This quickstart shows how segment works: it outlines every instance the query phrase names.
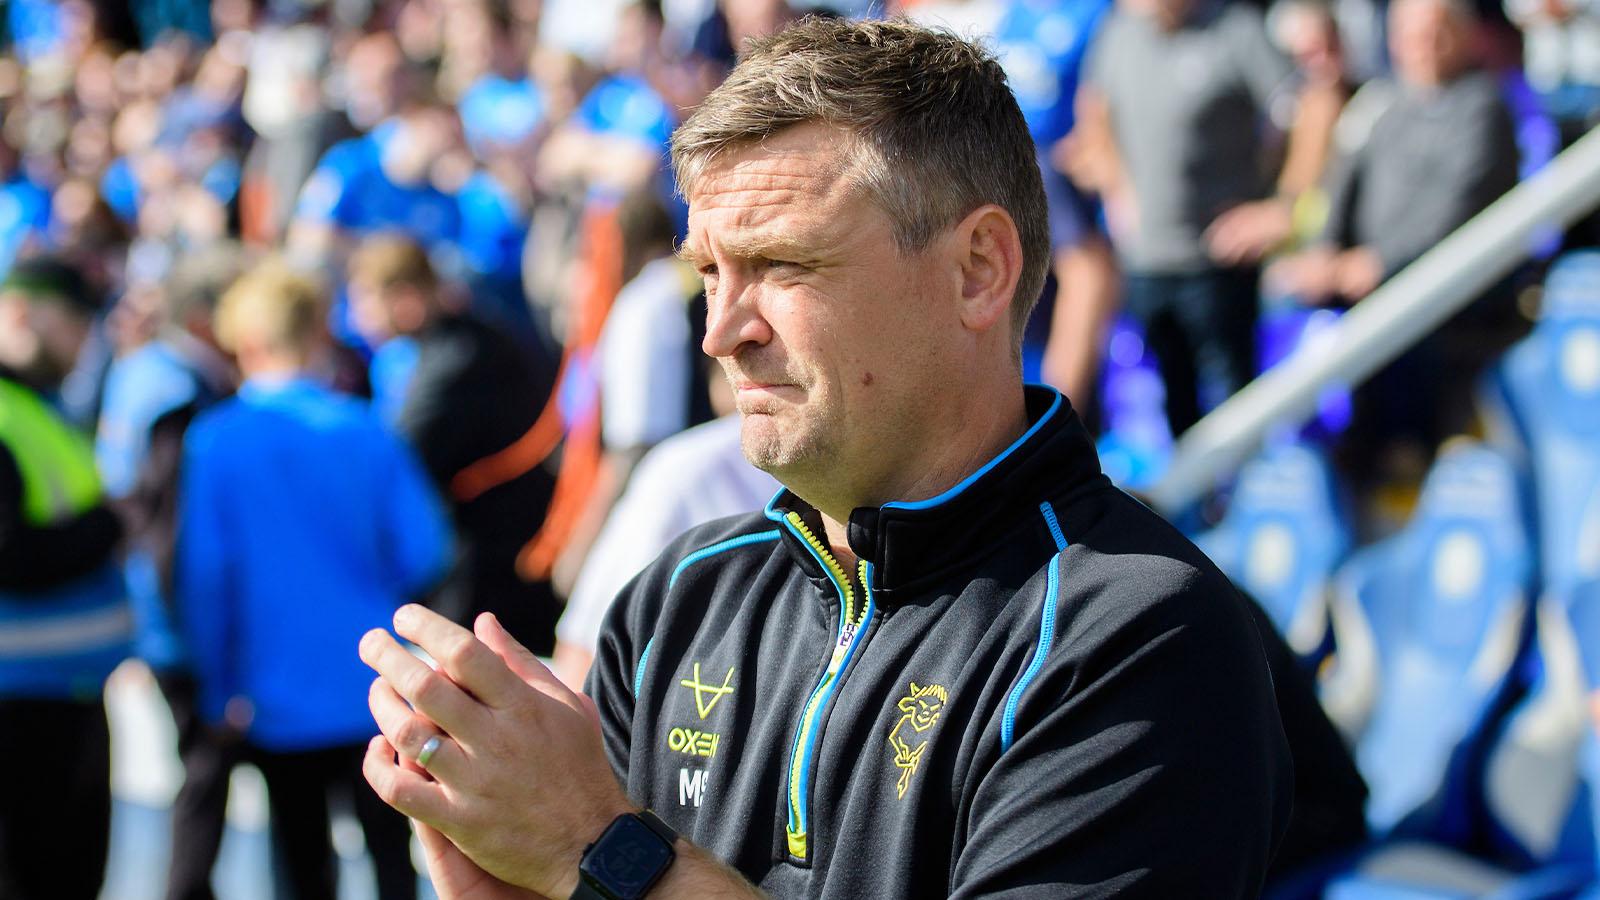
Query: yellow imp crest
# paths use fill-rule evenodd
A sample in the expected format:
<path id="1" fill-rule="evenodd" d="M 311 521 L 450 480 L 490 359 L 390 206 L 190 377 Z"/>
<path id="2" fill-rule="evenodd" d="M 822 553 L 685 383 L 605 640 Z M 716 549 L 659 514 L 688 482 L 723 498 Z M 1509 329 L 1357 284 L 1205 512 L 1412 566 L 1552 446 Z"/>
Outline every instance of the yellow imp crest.
<path id="1" fill-rule="evenodd" d="M 892 730 L 888 740 L 895 750 L 894 765 L 902 771 L 897 783 L 898 797 L 903 798 L 931 738 L 927 732 L 935 725 L 948 698 L 946 688 L 935 684 L 920 687 L 912 681 L 909 694 L 898 702 L 897 707 L 904 713 Z"/>

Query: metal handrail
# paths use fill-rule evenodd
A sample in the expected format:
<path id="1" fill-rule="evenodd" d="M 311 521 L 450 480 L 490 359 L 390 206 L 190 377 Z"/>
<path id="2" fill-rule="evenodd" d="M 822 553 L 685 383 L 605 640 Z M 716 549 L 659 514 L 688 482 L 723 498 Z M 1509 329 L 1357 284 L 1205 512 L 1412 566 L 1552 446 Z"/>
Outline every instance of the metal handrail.
<path id="1" fill-rule="evenodd" d="M 1313 413 L 1319 393 L 1332 381 L 1356 386 L 1432 331 L 1528 257 L 1534 235 L 1565 227 L 1600 205 L 1600 129 L 1595 129 L 1410 264 L 1356 305 L 1323 335 L 1250 383 L 1186 431 L 1176 443 L 1170 467 L 1142 496 L 1158 511 L 1174 516 L 1214 487 L 1221 476 L 1236 469 L 1257 447 L 1273 426 L 1304 421 Z"/>

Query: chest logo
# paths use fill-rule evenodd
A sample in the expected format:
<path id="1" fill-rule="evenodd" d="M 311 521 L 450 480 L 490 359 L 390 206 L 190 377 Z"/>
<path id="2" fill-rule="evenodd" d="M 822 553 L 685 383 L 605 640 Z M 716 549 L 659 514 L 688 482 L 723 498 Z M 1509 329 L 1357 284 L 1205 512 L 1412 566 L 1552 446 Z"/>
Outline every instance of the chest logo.
<path id="1" fill-rule="evenodd" d="M 721 685 L 703 682 L 701 678 L 700 663 L 696 662 L 693 667 L 693 678 L 680 681 L 680 685 L 694 689 L 697 710 L 700 720 L 706 718 L 723 695 L 732 693 L 734 689 L 731 685 L 735 668 L 730 667 Z"/>
<path id="2" fill-rule="evenodd" d="M 914 681 L 910 685 L 910 693 L 898 702 L 897 707 L 903 714 L 891 731 L 889 741 L 895 752 L 893 764 L 902 771 L 897 784 L 899 798 L 903 798 L 932 737 L 929 733 L 938 720 L 948 698 L 946 688 L 935 684 L 919 686 Z"/>

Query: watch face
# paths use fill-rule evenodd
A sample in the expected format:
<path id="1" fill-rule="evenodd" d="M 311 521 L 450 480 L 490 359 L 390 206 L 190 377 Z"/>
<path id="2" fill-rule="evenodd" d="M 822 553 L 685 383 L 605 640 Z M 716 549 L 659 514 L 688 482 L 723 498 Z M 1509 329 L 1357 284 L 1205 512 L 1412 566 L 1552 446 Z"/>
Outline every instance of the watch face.
<path id="1" fill-rule="evenodd" d="M 581 861 L 580 871 L 617 900 L 635 900 L 643 895 L 659 876 L 673 857 L 673 850 L 663 839 L 635 817 L 623 816 L 612 823 Z"/>

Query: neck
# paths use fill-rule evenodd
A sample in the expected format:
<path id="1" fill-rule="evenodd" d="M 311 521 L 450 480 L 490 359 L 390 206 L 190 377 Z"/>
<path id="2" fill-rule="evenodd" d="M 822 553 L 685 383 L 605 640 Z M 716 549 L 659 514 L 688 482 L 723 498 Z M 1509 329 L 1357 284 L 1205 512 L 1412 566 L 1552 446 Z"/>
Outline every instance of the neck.
<path id="1" fill-rule="evenodd" d="M 239 364 L 241 373 L 246 380 L 282 381 L 294 378 L 304 373 L 306 366 L 305 361 L 296 355 L 282 354 L 273 354 L 251 355 L 241 354 Z"/>
<path id="2" fill-rule="evenodd" d="M 853 498 L 841 497 L 814 504 L 822 517 L 829 544 L 838 560 L 852 569 L 857 558 L 848 545 L 848 521 L 851 512 L 860 506 L 879 506 L 892 501 L 913 502 L 937 497 L 959 484 L 1000 454 L 1026 431 L 1029 423 L 1021 383 L 1016 381 L 1014 388 L 1002 394 L 988 394 L 988 404 L 969 404 L 955 416 L 943 437 L 926 440 L 925 446 L 938 452 L 937 458 L 907 462 L 894 474 L 903 478 L 886 482 L 877 490 Z"/>

